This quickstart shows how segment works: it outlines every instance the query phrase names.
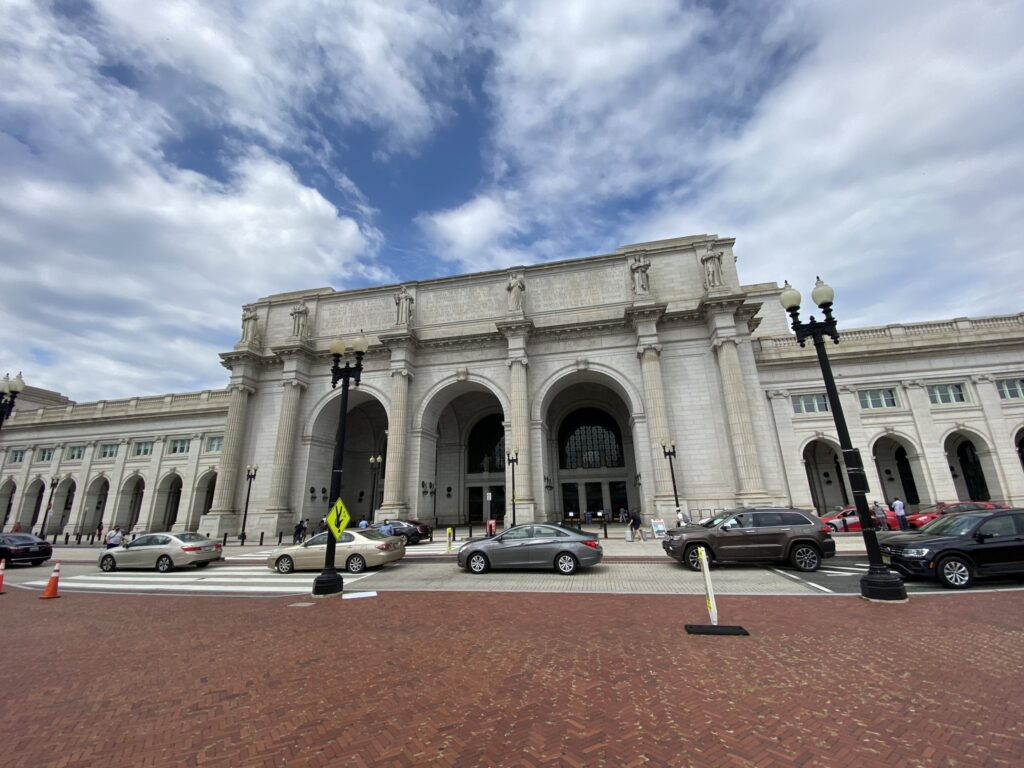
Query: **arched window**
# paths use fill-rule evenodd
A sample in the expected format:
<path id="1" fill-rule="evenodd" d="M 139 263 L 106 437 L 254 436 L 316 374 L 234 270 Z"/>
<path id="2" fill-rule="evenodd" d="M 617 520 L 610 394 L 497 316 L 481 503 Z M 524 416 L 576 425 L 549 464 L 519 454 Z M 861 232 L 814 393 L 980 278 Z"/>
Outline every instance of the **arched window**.
<path id="1" fill-rule="evenodd" d="M 505 437 L 501 414 L 493 414 L 482 419 L 475 425 L 470 434 L 467 453 L 467 474 L 505 471 Z"/>
<path id="2" fill-rule="evenodd" d="M 559 460 L 561 469 L 587 469 L 605 467 L 625 467 L 621 433 L 617 424 L 606 412 L 593 408 L 580 408 L 569 415 L 562 424 L 559 430 Z"/>

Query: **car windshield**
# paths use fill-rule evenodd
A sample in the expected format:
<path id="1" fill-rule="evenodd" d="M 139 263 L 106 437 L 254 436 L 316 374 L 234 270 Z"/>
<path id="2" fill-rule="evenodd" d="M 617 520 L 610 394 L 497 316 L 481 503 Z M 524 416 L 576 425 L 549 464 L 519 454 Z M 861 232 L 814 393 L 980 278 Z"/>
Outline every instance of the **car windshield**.
<path id="1" fill-rule="evenodd" d="M 362 529 L 357 532 L 366 538 L 374 540 L 385 540 L 389 537 L 381 533 L 377 530 L 371 529 Z"/>
<path id="2" fill-rule="evenodd" d="M 207 540 L 205 536 L 192 532 L 183 532 L 175 534 L 176 538 L 183 542 L 198 542 Z"/>
<path id="3" fill-rule="evenodd" d="M 985 515 L 965 514 L 950 514 L 935 519 L 920 529 L 923 534 L 949 536 L 962 536 L 967 534 L 978 522 L 986 517 Z"/>
<path id="4" fill-rule="evenodd" d="M 9 542 L 13 544 L 31 543 L 40 542 L 43 540 L 31 534 L 7 534 L 6 537 Z"/>

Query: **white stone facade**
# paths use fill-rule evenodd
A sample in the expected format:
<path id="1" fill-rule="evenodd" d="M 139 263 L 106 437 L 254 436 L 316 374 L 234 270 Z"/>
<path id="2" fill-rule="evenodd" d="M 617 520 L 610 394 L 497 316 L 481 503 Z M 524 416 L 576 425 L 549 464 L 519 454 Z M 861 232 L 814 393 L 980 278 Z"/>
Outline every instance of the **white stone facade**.
<path id="1" fill-rule="evenodd" d="M 845 479 L 834 463 L 835 432 L 830 413 L 812 410 L 823 387 L 813 351 L 795 345 L 774 284 L 740 285 L 732 239 L 698 236 L 628 246 L 605 256 L 345 292 L 325 288 L 266 297 L 244 307 L 242 340 L 221 358 L 231 374 L 227 390 L 15 412 L 0 433 L 0 514 L 8 510 L 5 526 L 38 529 L 52 478 L 58 478 L 46 532 L 89 533 L 100 520 L 147 531 L 169 524 L 218 536 L 239 534 L 247 496 L 246 465 L 259 465 L 245 519 L 248 536 L 288 534 L 299 517 L 315 522 L 326 513 L 341 390 L 331 386 L 331 341 L 363 332 L 370 341 L 359 385 L 350 387 L 341 494 L 353 516 L 414 518 L 450 524 L 504 516 L 506 521 L 559 520 L 570 511 L 638 509 L 648 518 L 674 519 L 676 502 L 692 516 L 718 508 L 760 503 L 826 507 L 844 503 Z M 1024 433 L 1024 393 L 1005 385 L 1024 378 L 1024 315 L 845 331 L 840 345 L 830 347 L 853 440 L 864 456 L 874 497 L 916 496 L 919 505 L 985 493 L 991 498 L 1024 503 L 1024 477 L 1019 454 Z M 137 443 L 152 443 L 151 452 L 134 456 Z M 662 445 L 675 442 L 671 468 Z"/>

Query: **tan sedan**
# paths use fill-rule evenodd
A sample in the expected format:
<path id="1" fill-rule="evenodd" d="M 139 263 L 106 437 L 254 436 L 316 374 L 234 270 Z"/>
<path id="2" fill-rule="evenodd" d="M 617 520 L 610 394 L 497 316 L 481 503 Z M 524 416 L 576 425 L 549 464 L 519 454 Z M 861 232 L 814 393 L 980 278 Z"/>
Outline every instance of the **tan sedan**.
<path id="1" fill-rule="evenodd" d="M 368 567 L 378 566 L 401 559 L 405 553 L 404 540 L 395 536 L 387 536 L 370 529 L 345 530 L 336 544 L 335 561 L 337 569 L 359 574 Z M 325 563 L 328 532 L 314 536 L 304 543 L 274 550 L 267 559 L 267 567 L 285 575 L 297 570 L 323 570 Z"/>
<path id="2" fill-rule="evenodd" d="M 123 568 L 153 568 L 162 573 L 170 572 L 176 567 L 194 565 L 198 568 L 205 568 L 210 562 L 222 559 L 222 545 L 197 533 L 187 532 L 162 532 L 164 533 L 143 534 L 119 547 L 106 550 L 99 555 L 98 566 L 103 572 L 110 572 Z"/>

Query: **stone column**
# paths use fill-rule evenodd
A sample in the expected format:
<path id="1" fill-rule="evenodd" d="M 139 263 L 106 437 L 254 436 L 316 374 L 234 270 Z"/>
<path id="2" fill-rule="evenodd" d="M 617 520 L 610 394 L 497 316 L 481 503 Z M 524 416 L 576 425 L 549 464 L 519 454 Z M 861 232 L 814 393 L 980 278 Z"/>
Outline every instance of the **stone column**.
<path id="1" fill-rule="evenodd" d="M 384 484 L 384 498 L 378 515 L 379 519 L 391 518 L 402 519 L 408 515 L 408 504 L 404 496 L 404 483 L 406 479 L 405 459 L 408 435 L 408 391 L 412 374 L 410 370 L 404 366 L 392 370 L 391 412 L 389 415 L 387 451 Z"/>
<path id="2" fill-rule="evenodd" d="M 137 523 L 131 533 L 139 534 L 166 528 L 163 524 L 163 516 L 164 510 L 157 508 L 158 500 L 161 506 L 166 505 L 166 495 L 161 496 L 160 489 L 162 464 L 167 438 L 163 435 L 155 435 L 153 442 L 153 451 L 149 459 L 148 465 L 143 475 L 146 485 L 146 489 Z M 157 515 L 161 518 L 160 525 L 157 525 Z M 191 443 L 188 449 L 192 450 Z"/>
<path id="3" fill-rule="evenodd" d="M 927 486 L 927 496 L 933 502 L 937 501 L 956 500 L 958 496 L 955 485 L 949 470 L 949 463 L 940 440 L 940 433 L 935 424 L 931 414 L 931 404 L 924 384 L 919 381 L 905 381 L 901 382 L 907 402 L 910 407 L 923 460 L 921 464 L 925 475 L 923 479 Z"/>
<path id="4" fill-rule="evenodd" d="M 670 474 L 667 461 L 664 457 L 662 444 L 671 441 L 666 408 L 660 359 L 662 344 L 642 341 L 637 345 L 637 352 L 640 362 L 647 413 L 647 430 L 650 442 L 649 451 L 653 458 L 655 481 L 655 500 L 667 502 L 674 518 L 674 501 Z M 677 483 L 681 486 L 685 481 L 677 473 Z M 680 503 L 682 508 L 685 504 L 681 498 Z"/>
<path id="5" fill-rule="evenodd" d="M 735 338 L 730 337 L 717 340 L 714 345 L 717 353 L 738 484 L 737 499 L 753 502 L 764 497 L 763 484 L 757 448 L 754 438 L 750 406 L 744 382 Z"/>
<path id="6" fill-rule="evenodd" d="M 240 461 L 244 440 L 248 401 L 249 395 L 255 391 L 246 385 L 237 383 L 232 385 L 225 427 L 224 442 L 212 507 L 208 515 L 203 516 L 199 531 L 216 539 L 224 533 L 237 534 L 235 519 L 238 513 L 235 496 L 239 477 Z"/>
<path id="7" fill-rule="evenodd" d="M 528 360 L 524 354 L 509 360 L 510 374 L 512 445 L 505 446 L 508 452 L 518 451 L 518 462 L 515 466 L 516 484 L 517 522 L 532 520 L 534 505 L 531 464 L 529 408 L 529 398 L 527 368 Z M 507 497 L 511 503 L 511 484 Z"/>
<path id="8" fill-rule="evenodd" d="M 289 518 L 289 498 L 291 483 L 292 466 L 297 426 L 302 394 L 305 387 L 300 381 L 293 379 L 281 382 L 284 389 L 278 423 L 273 466 L 272 470 L 268 504 L 265 512 L 278 514 Z"/>
<path id="9" fill-rule="evenodd" d="M 993 492 L 992 483 L 989 483 L 994 500 L 1018 506 L 1024 498 L 1024 475 L 1021 471 L 1021 465 L 1008 421 L 1005 417 L 998 391 L 993 377 L 989 375 L 976 375 L 971 377 L 978 400 L 982 408 L 989 434 L 993 443 L 990 449 L 1001 493 Z"/>
<path id="10" fill-rule="evenodd" d="M 800 452 L 800 440 L 795 429 L 792 416 L 792 403 L 789 392 L 784 390 L 772 390 L 767 393 L 775 426 L 775 431 L 781 453 L 786 484 L 788 488 L 789 503 L 793 506 L 812 509 L 814 505 L 803 455 Z"/>

